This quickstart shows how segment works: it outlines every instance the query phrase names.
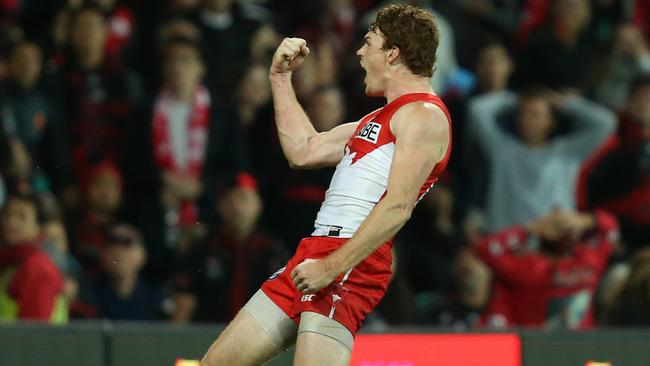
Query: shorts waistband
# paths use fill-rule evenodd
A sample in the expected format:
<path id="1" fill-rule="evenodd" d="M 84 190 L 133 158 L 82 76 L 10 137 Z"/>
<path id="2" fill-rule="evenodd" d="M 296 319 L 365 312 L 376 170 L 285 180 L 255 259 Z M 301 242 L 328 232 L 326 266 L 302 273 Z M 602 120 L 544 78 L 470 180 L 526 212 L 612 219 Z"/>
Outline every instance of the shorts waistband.
<path id="1" fill-rule="evenodd" d="M 320 226 L 316 227 L 314 231 L 312 232 L 311 236 L 336 237 L 347 238 L 351 237 L 351 235 L 346 235 L 342 233 L 343 227 L 334 225 L 329 225 L 327 226 Z"/>

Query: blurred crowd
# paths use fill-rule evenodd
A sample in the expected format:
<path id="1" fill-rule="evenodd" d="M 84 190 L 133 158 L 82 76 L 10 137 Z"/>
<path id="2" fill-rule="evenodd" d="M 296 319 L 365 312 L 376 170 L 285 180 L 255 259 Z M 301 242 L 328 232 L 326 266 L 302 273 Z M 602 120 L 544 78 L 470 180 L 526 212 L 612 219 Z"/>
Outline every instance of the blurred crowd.
<path id="1" fill-rule="evenodd" d="M 318 131 L 326 131 L 340 123 L 357 120 L 386 102 L 364 96 L 363 72 L 354 53 L 379 8 L 387 2 L 375 0 L 293 1 L 274 0 L 1 0 L 0 9 L 0 320 L 20 319 L 64 323 L 72 319 L 159 320 L 179 323 L 228 321 L 267 277 L 283 266 L 302 237 L 308 236 L 334 170 L 299 171 L 288 168 L 277 137 L 267 72 L 273 52 L 284 35 L 306 38 L 312 53 L 293 77 L 297 95 Z M 650 0 L 411 0 L 436 15 L 441 36 L 432 86 L 449 107 L 453 121 L 454 148 L 448 172 L 418 205 L 413 216 L 395 240 L 394 278 L 385 300 L 367 320 L 367 326 L 422 324 L 464 329 L 521 327 L 582 329 L 597 326 L 650 325 Z"/>

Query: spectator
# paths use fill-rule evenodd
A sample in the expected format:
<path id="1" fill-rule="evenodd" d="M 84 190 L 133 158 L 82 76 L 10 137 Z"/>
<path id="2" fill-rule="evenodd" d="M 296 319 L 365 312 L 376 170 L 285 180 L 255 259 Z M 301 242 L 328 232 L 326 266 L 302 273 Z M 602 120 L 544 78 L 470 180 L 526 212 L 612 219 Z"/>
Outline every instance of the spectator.
<path id="1" fill-rule="evenodd" d="M 478 58 L 474 69 L 477 79 L 476 87 L 472 94 L 481 94 L 508 89 L 509 80 L 514 68 L 513 62 L 509 52 L 503 44 L 494 40 L 489 40 L 481 47 L 478 53 Z"/>
<path id="2" fill-rule="evenodd" d="M 638 28 L 631 24 L 622 24 L 617 28 L 615 37 L 612 44 L 612 48 L 604 64 L 594 89 L 594 94 L 595 100 L 615 110 L 620 109 L 625 103 L 629 88 L 632 81 L 642 75 L 650 75 L 650 52 L 643 37 Z"/>
<path id="3" fill-rule="evenodd" d="M 490 168 L 485 210 L 488 231 L 492 232 L 539 217 L 554 207 L 573 209 L 576 205 L 575 192 L 580 165 L 605 139 L 614 129 L 614 116 L 605 108 L 581 98 L 552 94 L 538 90 L 531 90 L 517 97 L 514 93 L 503 92 L 493 93 L 477 98 L 470 103 L 469 116 L 476 141 L 486 155 Z M 499 118 L 510 109 L 518 106 L 515 136 L 506 131 L 499 123 Z M 563 135 L 553 135 L 553 130 L 558 128 L 559 121 L 553 114 L 553 108 L 565 114 L 565 118 L 573 124 L 572 129 Z"/>
<path id="4" fill-rule="evenodd" d="M 61 272 L 42 247 L 44 239 L 41 229 L 40 215 L 37 201 L 35 197 L 22 195 L 10 195 L 2 212 L 2 244 L 0 248 L 0 318 L 4 320 L 35 320 L 54 323 L 63 323 L 67 321 L 68 314 L 67 303 L 64 294 L 64 282 Z"/>
<path id="5" fill-rule="evenodd" d="M 175 277 L 175 294 L 176 310 L 171 320 L 178 322 L 197 321 L 226 322 L 233 318 L 238 310 L 269 276 L 281 267 L 287 257 L 286 249 L 276 241 L 265 234 L 258 221 L 262 208 L 262 204 L 254 178 L 248 175 L 241 175 L 234 184 L 226 188 L 218 202 L 218 211 L 222 222 L 210 239 L 196 246 L 185 256 Z"/>
<path id="6" fill-rule="evenodd" d="M 484 314 L 485 323 L 489 327 L 529 327 L 555 329 L 559 328 L 582 329 L 594 326 L 592 299 L 596 288 L 605 271 L 608 260 L 617 242 L 618 226 L 614 217 L 603 212 L 583 213 L 555 209 L 547 215 L 533 220 L 526 224 L 509 228 L 487 237 L 478 242 L 474 248 L 476 253 L 493 270 L 494 280 L 492 298 Z M 538 238 L 540 242 L 539 250 L 528 251 L 524 249 L 531 238 Z"/>
<path id="7" fill-rule="evenodd" d="M 94 294 L 99 317 L 114 320 L 153 320 L 161 317 L 162 312 L 163 296 L 162 291 L 158 288 L 149 284 L 141 278 L 140 272 L 146 261 L 146 253 L 140 233 L 134 228 L 125 224 L 116 224 L 109 231 L 105 249 L 102 252 L 102 260 L 104 271 L 93 283 Z"/>
<path id="8" fill-rule="evenodd" d="M 463 123 L 465 119 L 465 111 L 467 102 L 469 98 L 488 93 L 507 90 L 509 87 L 510 76 L 514 70 L 514 64 L 507 48 L 501 43 L 494 39 L 487 39 L 477 52 L 476 62 L 473 66 L 473 70 L 476 80 L 473 88 L 466 94 L 453 90 L 444 95 L 445 103 L 451 107 L 451 111 L 459 123 Z M 454 138 L 462 142 L 463 138 Z"/>
<path id="9" fill-rule="evenodd" d="M 64 68 L 64 110 L 73 149 L 76 176 L 81 179 L 90 165 L 99 161 L 109 159 L 116 161 L 121 161 L 126 128 L 138 103 L 140 92 L 139 80 L 116 58 L 111 58 L 106 54 L 105 43 L 107 35 L 107 27 L 106 20 L 99 9 L 94 7 L 83 7 L 72 16 L 70 37 L 72 52 Z"/>
<path id="10" fill-rule="evenodd" d="M 556 89 L 569 89 L 577 91 L 583 90 L 586 86 L 592 62 L 597 56 L 597 50 L 598 46 L 588 29 L 591 17 L 591 6 L 589 0 L 553 0 L 549 21 L 547 26 L 532 33 L 518 54 L 517 67 L 517 81 L 519 86 L 542 85 Z"/>
<path id="11" fill-rule="evenodd" d="M 139 52 L 131 63 L 137 64 L 139 74 L 143 76 L 147 90 L 156 90 L 160 85 L 160 76 L 163 74 L 162 69 L 163 65 L 160 61 L 160 50 L 170 41 L 177 39 L 185 39 L 201 45 L 201 33 L 198 27 L 188 18 L 171 18 L 153 29 L 157 30 L 148 34 L 142 35 L 137 42 L 139 44 L 155 44 L 155 47 L 139 47 L 134 51 Z"/>
<path id="12" fill-rule="evenodd" d="M 453 261 L 453 278 L 452 287 L 445 297 L 434 297 L 432 303 L 435 314 L 423 314 L 425 321 L 433 320 L 435 324 L 448 328 L 452 328 L 456 330 L 466 330 L 480 327 L 481 315 L 490 300 L 492 280 L 492 275 L 488 267 L 474 254 L 470 248 L 460 248 Z M 417 300 L 422 301 L 421 294 Z"/>
<path id="13" fill-rule="evenodd" d="M 109 161 L 105 161 L 92 166 L 89 170 L 86 184 L 84 186 L 84 209 L 73 230 L 75 234 L 75 244 L 74 251 L 82 266 L 86 277 L 92 277 L 102 271 L 101 258 L 102 252 L 106 246 L 106 236 L 110 228 L 117 222 L 122 204 L 122 196 L 123 186 L 121 172 L 115 164 Z"/>
<path id="14" fill-rule="evenodd" d="M 237 95 L 237 105 L 242 128 L 244 130 L 249 131 L 260 126 L 255 125 L 261 109 L 268 105 L 271 99 L 270 85 L 268 79 L 268 71 L 266 66 L 262 64 L 252 64 L 247 67 L 239 84 Z"/>
<path id="15" fill-rule="evenodd" d="M 10 54 L 8 68 L 8 78 L 2 86 L 2 112 L 5 132 L 9 137 L 16 153 L 16 149 L 20 149 L 31 158 L 31 165 L 35 168 L 27 174 L 40 181 L 44 189 L 51 188 L 58 192 L 70 187 L 73 183 L 71 177 L 71 168 L 65 127 L 62 123 L 60 116 L 60 108 L 57 104 L 55 99 L 49 97 L 43 89 L 42 74 L 42 56 L 40 48 L 34 43 L 29 41 L 23 41 L 15 46 Z"/>
<path id="16" fill-rule="evenodd" d="M 135 211 L 134 220 L 140 224 L 144 232 L 153 265 L 165 272 L 166 266 L 162 264 L 174 249 L 178 247 L 180 235 L 188 231 L 192 234 L 197 223 L 213 214 L 211 202 L 215 200 L 215 187 L 220 183 L 236 175 L 246 164 L 245 147 L 242 139 L 236 109 L 224 104 L 203 84 L 204 64 L 197 43 L 177 37 L 163 46 L 164 80 L 154 102 L 150 103 L 139 123 L 133 126 L 128 156 L 138 157 L 126 163 L 127 180 L 131 180 L 130 195 L 138 200 L 131 203 Z"/>
<path id="17" fill-rule="evenodd" d="M 619 126 L 617 134 L 604 150 L 600 151 L 597 158 L 591 162 L 587 174 L 587 189 L 591 207 L 601 207 L 615 213 L 620 219 L 623 238 L 631 252 L 643 245 L 647 245 L 647 239 L 650 234 L 650 214 L 648 210 L 650 200 L 650 77 L 642 77 L 635 80 L 632 84 L 628 101 L 619 115 Z"/>

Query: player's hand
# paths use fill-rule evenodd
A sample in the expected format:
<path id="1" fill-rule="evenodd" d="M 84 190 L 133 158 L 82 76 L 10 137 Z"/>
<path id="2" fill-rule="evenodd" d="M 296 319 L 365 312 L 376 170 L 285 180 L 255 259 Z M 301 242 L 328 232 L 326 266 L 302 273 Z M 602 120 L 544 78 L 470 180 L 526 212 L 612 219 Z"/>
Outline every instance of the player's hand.
<path id="1" fill-rule="evenodd" d="M 306 294 L 311 294 L 315 293 L 329 285 L 335 278 L 328 270 L 325 265 L 324 261 L 317 259 L 306 259 L 295 267 L 291 273 L 291 276 L 298 290 Z"/>
<path id="2" fill-rule="evenodd" d="M 270 70 L 270 75 L 287 75 L 301 65 L 305 58 L 309 53 L 309 49 L 306 45 L 306 40 L 299 38 L 284 38 L 283 40 L 277 49 L 272 59 Z"/>

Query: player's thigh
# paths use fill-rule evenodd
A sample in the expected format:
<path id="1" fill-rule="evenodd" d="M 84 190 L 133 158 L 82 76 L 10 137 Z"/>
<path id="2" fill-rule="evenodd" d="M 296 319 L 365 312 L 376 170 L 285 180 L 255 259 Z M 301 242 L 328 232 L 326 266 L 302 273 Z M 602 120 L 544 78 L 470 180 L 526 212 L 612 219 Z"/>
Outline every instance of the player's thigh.
<path id="1" fill-rule="evenodd" d="M 310 312 L 305 312 L 301 314 L 301 321 L 296 344 L 296 348 L 294 360 L 294 366 L 315 365 L 313 366 L 326 365 L 330 366 L 348 365 L 350 361 L 350 357 L 353 340 L 353 335 L 341 324 L 321 314 Z"/>
<path id="2" fill-rule="evenodd" d="M 201 366 L 219 366 L 226 365 L 230 366 L 261 365 L 285 350 L 291 344 L 295 341 L 297 325 L 262 292 L 258 291 L 221 334 L 212 345 L 201 362 Z"/>

